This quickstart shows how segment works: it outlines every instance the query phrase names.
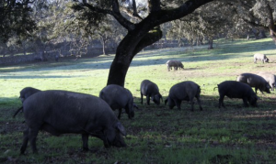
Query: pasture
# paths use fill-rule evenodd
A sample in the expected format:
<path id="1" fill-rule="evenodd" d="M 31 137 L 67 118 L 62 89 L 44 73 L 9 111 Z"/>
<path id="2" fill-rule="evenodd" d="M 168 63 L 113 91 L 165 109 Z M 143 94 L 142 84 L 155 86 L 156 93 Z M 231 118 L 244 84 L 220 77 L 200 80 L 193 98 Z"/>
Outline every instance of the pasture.
<path id="1" fill-rule="evenodd" d="M 23 114 L 19 113 L 14 120 L 12 116 L 21 103 L 18 97 L 19 91 L 25 87 L 29 86 L 43 90 L 51 90 L 55 89 L 72 91 L 91 94 L 98 96 L 100 91 L 106 84 L 110 65 L 115 55 L 73 60 L 61 59 L 59 63 L 53 62 L 25 64 L 18 66 L 10 66 L 0 67 L 0 163 L 121 163 L 205 163 L 274 163 L 276 159 L 276 100 L 275 91 L 270 94 L 262 94 L 258 92 L 258 96 L 262 99 L 258 101 L 259 108 L 243 107 L 241 99 L 233 99 L 225 98 L 224 102 L 227 108 L 218 109 L 218 90 L 213 88 L 219 83 L 226 80 L 235 80 L 238 74 L 246 72 L 256 73 L 261 72 L 270 72 L 276 74 L 276 48 L 271 38 L 266 39 L 257 40 L 217 41 L 213 50 L 209 50 L 205 47 L 199 48 L 181 48 L 152 50 L 140 52 L 133 60 L 126 77 L 125 86 L 134 94 L 134 99 L 140 110 L 135 110 L 135 119 L 129 120 L 126 113 L 122 113 L 121 122 L 126 129 L 127 133 L 125 140 L 128 146 L 124 148 L 104 148 L 102 141 L 96 138 L 90 137 L 89 142 L 90 152 L 82 152 L 82 146 L 81 135 L 71 134 L 56 137 L 44 132 L 40 132 L 37 139 L 37 146 L 39 154 L 32 154 L 30 144 L 27 149 L 26 155 L 19 155 L 19 150 L 22 143 L 23 130 L 25 129 Z M 158 85 L 161 93 L 165 100 L 171 86 L 179 82 L 189 80 L 193 81 L 201 86 L 201 96 L 203 111 L 199 111 L 197 103 L 195 103 L 195 112 L 190 112 L 190 104 L 182 101 L 181 110 L 175 108 L 170 110 L 163 103 L 157 107 L 152 101 L 150 106 L 140 103 L 140 82 L 145 79 L 150 79 Z M 184 65 L 184 70 L 168 72 L 165 64 L 168 59 L 180 60 Z M 265 53 L 271 62 L 264 64 L 260 62 L 253 64 L 253 53 Z"/>

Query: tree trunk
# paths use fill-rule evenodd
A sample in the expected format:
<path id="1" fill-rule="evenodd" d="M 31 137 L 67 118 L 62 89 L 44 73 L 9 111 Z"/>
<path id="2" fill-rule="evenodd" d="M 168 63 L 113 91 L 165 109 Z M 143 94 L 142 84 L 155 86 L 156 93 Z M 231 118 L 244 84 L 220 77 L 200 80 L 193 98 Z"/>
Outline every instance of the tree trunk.
<path id="1" fill-rule="evenodd" d="M 270 28 L 270 34 L 276 46 L 276 32 L 274 32 L 274 30 Z M 276 30 L 275 29 L 275 31 L 276 31 Z"/>
<path id="2" fill-rule="evenodd" d="M 41 50 L 37 52 L 38 55 L 41 61 L 47 61 L 47 59 L 45 55 L 44 50 Z"/>
<path id="3" fill-rule="evenodd" d="M 124 55 L 118 55 L 122 52 L 118 52 L 115 57 L 111 65 L 109 73 L 108 82 L 107 84 L 116 84 L 122 86 L 124 86 L 125 78 L 130 64 L 132 60 L 127 58 L 124 58 Z M 131 55 L 132 56 L 130 53 L 129 56 Z"/>
<path id="4" fill-rule="evenodd" d="M 251 39 L 250 38 L 250 34 L 247 34 L 247 40 Z"/>
<path id="5" fill-rule="evenodd" d="M 209 45 L 208 49 L 213 49 L 213 39 L 210 39 L 209 41 Z"/>
<path id="6" fill-rule="evenodd" d="M 105 41 L 102 35 L 101 38 L 101 39 L 103 51 L 103 55 L 106 55 L 105 47 L 106 45 L 105 46 Z"/>
<path id="7" fill-rule="evenodd" d="M 106 53 L 107 41 L 108 40 L 103 40 L 103 53 L 104 55 L 108 55 L 108 53 Z"/>
<path id="8" fill-rule="evenodd" d="M 23 52 L 25 56 L 26 54 L 26 44 L 25 43 L 21 44 L 23 45 Z"/>

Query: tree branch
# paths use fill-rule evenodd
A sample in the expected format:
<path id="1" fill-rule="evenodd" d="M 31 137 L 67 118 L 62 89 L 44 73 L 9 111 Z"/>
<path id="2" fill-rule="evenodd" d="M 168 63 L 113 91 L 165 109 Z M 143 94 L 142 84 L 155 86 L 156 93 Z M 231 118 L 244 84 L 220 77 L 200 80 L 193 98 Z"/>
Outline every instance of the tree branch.
<path id="1" fill-rule="evenodd" d="M 151 5 L 157 5 L 153 8 L 158 11 L 154 12 L 151 12 L 147 18 L 154 22 L 154 26 L 157 26 L 163 23 L 174 20 L 179 19 L 191 13 L 198 8 L 203 5 L 208 3 L 215 0 L 189 0 L 179 7 L 171 10 L 158 10 L 157 7 L 159 0 L 151 0 L 151 2 L 155 2 Z"/>
<path id="2" fill-rule="evenodd" d="M 93 6 L 86 2 L 86 0 L 83 0 L 81 4 L 79 6 L 83 8 L 83 7 L 87 7 L 89 10 L 98 12 L 104 14 L 111 14 L 112 16 L 112 11 L 103 9 L 96 7 Z M 78 9 L 77 7 L 76 9 Z"/>
<path id="3" fill-rule="evenodd" d="M 123 8 L 122 6 L 121 10 L 131 17 L 136 18 L 140 20 L 144 19 L 142 18 L 138 15 L 135 15 L 137 14 L 130 12 L 132 11 L 127 8 Z"/>
<path id="4" fill-rule="evenodd" d="M 137 11 L 136 2 L 135 0 L 132 0 L 133 8 L 133 16 L 138 18 L 141 19 L 142 19 L 139 15 Z"/>
<path id="5" fill-rule="evenodd" d="M 78 5 L 74 5 L 73 8 L 75 10 L 81 10 L 85 8 L 83 7 L 86 7 L 91 11 L 96 13 L 107 14 L 111 15 L 124 27 L 128 30 L 132 30 L 135 29 L 135 25 L 122 16 L 120 12 L 120 7 L 118 1 L 119 0 L 111 0 L 113 1 L 112 6 L 112 10 L 103 9 L 98 7 L 96 7 L 88 3 L 87 2 L 86 0 L 82 0 L 82 2 Z"/>
<path id="6" fill-rule="evenodd" d="M 148 0 L 149 2 L 149 9 L 150 13 L 155 12 L 161 10 L 161 4 L 160 0 Z"/>
<path id="7" fill-rule="evenodd" d="M 119 5 L 118 0 L 113 0 L 113 2 L 112 7 L 113 11 L 111 15 L 124 27 L 128 30 L 133 30 L 135 29 L 135 25 L 122 16 L 120 12 L 120 8 Z"/>
<path id="8" fill-rule="evenodd" d="M 163 35 L 161 30 L 159 26 L 158 26 L 156 27 L 151 31 L 146 34 L 140 41 L 135 48 L 134 53 L 135 54 L 136 54 L 141 51 L 141 50 L 147 46 L 151 45 L 163 37 L 161 36 Z"/>

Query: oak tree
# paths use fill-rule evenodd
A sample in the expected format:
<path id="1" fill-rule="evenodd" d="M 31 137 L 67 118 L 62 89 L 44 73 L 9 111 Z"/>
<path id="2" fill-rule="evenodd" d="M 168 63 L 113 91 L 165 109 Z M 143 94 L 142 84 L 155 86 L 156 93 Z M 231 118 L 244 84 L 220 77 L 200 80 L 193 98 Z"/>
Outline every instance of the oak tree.
<path id="1" fill-rule="evenodd" d="M 152 44 L 162 38 L 162 32 L 160 28 L 161 24 L 184 17 L 195 11 L 197 8 L 213 0 L 189 0 L 184 2 L 176 0 L 153 0 L 143 1 L 145 4 L 139 5 L 137 0 L 92 0 L 83 0 L 80 2 L 76 2 L 73 8 L 77 11 L 82 13 L 84 18 L 92 24 L 97 25 L 101 22 L 101 19 L 107 15 L 113 16 L 127 31 L 126 35 L 119 44 L 117 48 L 115 57 L 111 65 L 107 84 L 116 84 L 124 86 L 126 74 L 134 56 L 144 48 Z"/>

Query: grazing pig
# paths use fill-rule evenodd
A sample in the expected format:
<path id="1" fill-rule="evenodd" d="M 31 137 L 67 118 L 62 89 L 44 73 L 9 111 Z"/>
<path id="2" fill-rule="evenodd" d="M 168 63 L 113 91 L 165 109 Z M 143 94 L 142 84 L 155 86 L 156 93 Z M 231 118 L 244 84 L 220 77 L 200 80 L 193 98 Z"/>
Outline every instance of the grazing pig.
<path id="1" fill-rule="evenodd" d="M 264 91 L 268 93 L 270 93 L 270 87 L 267 81 L 262 77 L 258 75 L 250 73 L 243 73 L 241 74 L 237 77 L 237 81 L 240 82 L 246 83 L 247 84 L 251 86 L 251 87 L 255 87 L 255 91 L 257 95 L 258 88 L 263 94 L 263 90 Z"/>
<path id="2" fill-rule="evenodd" d="M 166 63 L 168 70 L 169 72 L 173 67 L 175 71 L 176 70 L 179 68 L 185 69 L 184 68 L 183 64 L 179 61 L 175 60 L 168 60 Z"/>
<path id="3" fill-rule="evenodd" d="M 25 100 L 26 99 L 33 94 L 37 92 L 38 92 L 42 91 L 35 88 L 30 87 L 26 87 L 24 88 L 20 91 L 20 95 L 19 99 L 20 97 L 22 104 Z M 16 115 L 21 111 L 23 111 L 23 107 L 22 106 L 18 109 L 17 110 L 14 114 L 13 117 L 14 119 Z"/>
<path id="4" fill-rule="evenodd" d="M 274 91 L 274 88 L 276 88 L 276 82 L 275 84 L 276 80 L 276 76 L 273 74 L 269 73 L 265 73 L 261 72 L 263 73 L 258 73 L 258 75 L 262 77 L 268 82 L 270 86 L 272 91 Z"/>
<path id="5" fill-rule="evenodd" d="M 150 105 L 150 97 L 151 99 L 155 104 L 159 105 L 160 103 L 160 99 L 162 99 L 162 95 L 159 93 L 159 89 L 157 85 L 151 81 L 149 80 L 143 80 L 140 87 L 141 100 L 141 104 L 143 104 L 143 95 L 145 95 L 147 100 L 147 104 Z"/>
<path id="6" fill-rule="evenodd" d="M 257 60 L 259 60 L 263 62 L 263 63 L 267 62 L 268 64 L 269 60 L 266 56 L 267 55 L 263 54 L 257 53 L 258 54 L 254 54 L 254 63 L 257 63 Z"/>
<path id="7" fill-rule="evenodd" d="M 127 89 L 121 86 L 113 84 L 109 84 L 111 85 L 108 85 L 101 90 L 100 93 L 99 97 L 108 103 L 110 107 L 114 110 L 119 109 L 118 119 L 119 118 L 120 120 L 122 109 L 123 107 L 128 115 L 129 120 L 130 119 L 134 117 L 134 113 L 133 106 L 134 106 L 132 93 Z"/>
<path id="8" fill-rule="evenodd" d="M 223 103 L 224 96 L 226 96 L 230 98 L 239 98 L 243 99 L 244 106 L 248 107 L 248 105 L 247 101 L 253 106 L 257 106 L 257 99 L 258 99 L 256 95 L 250 86 L 244 83 L 239 82 L 235 81 L 225 81 L 219 84 L 218 85 L 218 90 L 220 98 L 219 99 L 219 109 L 222 105 L 225 109 L 224 101 Z"/>
<path id="9" fill-rule="evenodd" d="M 193 103 L 194 97 L 198 100 L 197 101 L 201 111 L 202 109 L 200 99 L 200 91 L 201 93 L 200 87 L 199 85 L 191 81 L 187 81 L 179 83 L 171 87 L 168 98 L 165 101 L 165 106 L 168 101 L 169 108 L 171 109 L 176 105 L 180 110 L 181 101 L 186 100 L 184 101 L 189 101 L 191 104 L 191 110 L 193 111 L 194 109 L 193 104 L 194 106 L 194 101 Z"/>
<path id="10" fill-rule="evenodd" d="M 122 135 L 126 135 L 125 129 L 115 116 L 112 110 L 106 102 L 99 98 L 91 95 L 72 92 L 53 90 L 42 91 L 32 95 L 23 102 L 24 114 L 26 122 L 27 128 L 24 132 L 24 136 L 23 143 L 21 147 L 21 154 L 25 153 L 29 139 L 34 153 L 37 153 L 36 140 L 39 131 L 43 130 L 57 136 L 62 134 L 69 133 L 82 134 L 83 150 L 88 151 L 88 139 L 89 135 L 102 139 L 105 147 L 115 146 L 118 147 L 125 147 L 126 145 L 122 136 Z"/>

